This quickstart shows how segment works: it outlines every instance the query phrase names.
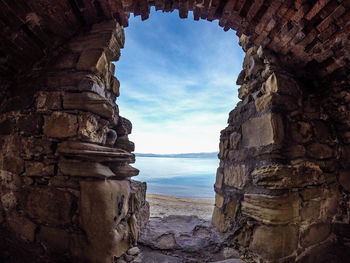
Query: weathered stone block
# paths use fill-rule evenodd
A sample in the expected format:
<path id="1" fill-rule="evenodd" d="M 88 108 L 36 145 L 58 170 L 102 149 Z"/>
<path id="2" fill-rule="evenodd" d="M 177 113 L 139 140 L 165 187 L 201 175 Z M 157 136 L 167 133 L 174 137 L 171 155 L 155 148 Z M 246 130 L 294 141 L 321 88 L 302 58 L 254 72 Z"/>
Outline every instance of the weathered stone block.
<path id="1" fill-rule="evenodd" d="M 130 184 L 131 190 L 130 197 L 129 206 L 131 213 L 133 213 L 141 209 L 145 204 L 146 196 L 146 192 L 147 186 L 145 182 L 141 182 L 133 180 L 130 180 Z"/>
<path id="2" fill-rule="evenodd" d="M 60 92 L 39 92 L 36 103 L 37 103 L 37 111 L 39 112 L 43 112 L 51 110 L 57 110 L 61 109 L 62 100 Z"/>
<path id="3" fill-rule="evenodd" d="M 252 241 L 250 244 L 250 249 L 254 252 L 258 254 L 263 258 L 269 260 L 276 260 L 280 258 L 285 257 L 290 255 L 296 250 L 298 242 L 298 234 L 297 227 L 291 225 L 287 226 L 266 226 L 262 225 L 255 228 L 253 235 Z"/>
<path id="4" fill-rule="evenodd" d="M 29 115 L 20 117 L 17 122 L 17 126 L 21 133 L 32 135 L 37 135 L 40 133 L 43 122 L 42 116 L 38 114 L 31 114 Z"/>
<path id="5" fill-rule="evenodd" d="M 218 194 L 215 194 L 215 206 L 219 208 L 222 208 L 224 203 L 224 197 Z"/>
<path id="6" fill-rule="evenodd" d="M 5 211 L 11 210 L 15 208 L 17 204 L 17 199 L 14 193 L 15 192 L 9 192 L 5 194 L 2 194 L 1 197 L 1 202 L 2 206 Z"/>
<path id="7" fill-rule="evenodd" d="M 110 80 L 111 89 L 113 93 L 116 97 L 119 97 L 120 95 L 120 83 L 118 79 L 116 77 L 112 76 L 111 77 L 111 82 Z"/>
<path id="8" fill-rule="evenodd" d="M 80 212 L 81 217 L 80 222 L 81 226 L 87 235 L 89 243 L 86 253 L 88 258 L 92 261 L 97 262 L 107 262 L 114 256 L 118 257 L 125 253 L 128 248 L 130 240 L 129 234 L 129 229 L 128 225 L 119 224 L 126 215 L 128 211 L 128 203 L 130 192 L 130 186 L 129 181 L 109 181 L 81 181 Z"/>
<path id="9" fill-rule="evenodd" d="M 271 94 L 266 94 L 258 98 L 254 101 L 257 112 L 261 112 L 267 110 L 271 110 L 273 105 L 272 103 L 273 99 L 272 101 L 273 98 Z"/>
<path id="10" fill-rule="evenodd" d="M 45 116 L 45 121 L 43 129 L 44 134 L 50 137 L 62 138 L 74 136 L 77 134 L 78 125 L 77 118 L 76 116 L 71 114 L 60 112 L 54 112 L 49 116 Z"/>
<path id="11" fill-rule="evenodd" d="M 53 154 L 53 151 L 51 147 L 51 141 L 44 139 L 30 137 L 28 138 L 22 138 L 22 142 L 24 153 L 23 157 L 26 159 L 37 158 L 44 155 L 48 155 Z"/>
<path id="12" fill-rule="evenodd" d="M 298 102 L 294 97 L 282 95 L 275 93 L 268 93 L 258 98 L 254 101 L 257 112 L 269 111 L 274 110 L 279 110 L 281 109 L 289 111 L 297 110 L 300 105 L 298 105 Z"/>
<path id="13" fill-rule="evenodd" d="M 341 172 L 340 170 L 339 177 L 339 182 L 341 185 L 345 190 L 350 192 L 350 171 L 348 170 L 342 170 Z"/>
<path id="14" fill-rule="evenodd" d="M 260 194 L 244 194 L 244 201 L 242 201 L 241 206 L 242 214 L 246 216 L 251 217 L 261 222 L 268 224 L 286 224 L 291 222 L 295 222 L 299 221 L 299 200 L 297 196 L 293 194 L 286 195 L 282 196 L 272 196 Z"/>
<path id="15" fill-rule="evenodd" d="M 121 136 L 131 134 L 132 128 L 132 124 L 129 120 L 125 118 L 120 116 L 119 119 L 116 129 L 118 136 Z"/>
<path id="16" fill-rule="evenodd" d="M 89 50 L 84 50 L 81 54 L 77 64 L 76 67 L 79 70 L 83 70 L 90 71 L 94 73 L 105 74 L 108 70 L 108 61 L 103 49 L 91 49 Z"/>
<path id="17" fill-rule="evenodd" d="M 230 148 L 233 149 L 237 149 L 239 146 L 241 139 L 242 135 L 236 132 L 233 132 L 230 136 Z"/>
<path id="18" fill-rule="evenodd" d="M 212 221 L 211 221 L 214 226 L 221 232 L 226 232 L 228 228 L 228 222 L 227 222 L 224 214 L 216 207 L 215 206 L 212 217 Z"/>
<path id="19" fill-rule="evenodd" d="M 267 94 L 272 93 L 278 92 L 278 93 L 296 97 L 300 97 L 301 93 L 298 83 L 291 77 L 281 74 L 272 73 L 266 81 L 265 84 L 265 90 Z"/>
<path id="20" fill-rule="evenodd" d="M 90 177 L 99 178 L 103 178 L 114 177 L 115 175 L 111 170 L 109 167 L 99 163 L 93 162 L 84 162 L 75 160 L 60 160 L 58 164 L 58 167 L 61 173 L 68 176 Z"/>
<path id="21" fill-rule="evenodd" d="M 52 165 L 46 164 L 42 162 L 38 162 L 26 161 L 25 164 L 25 175 L 28 176 L 54 176 L 54 165 Z"/>
<path id="22" fill-rule="evenodd" d="M 301 191 L 300 192 L 301 196 L 304 201 L 308 201 L 314 199 L 320 199 L 320 198 L 322 194 L 322 189 L 319 188 L 321 187 L 312 187 L 310 188 L 306 188 Z"/>
<path id="23" fill-rule="evenodd" d="M 320 214 L 320 201 L 312 200 L 305 202 L 302 205 L 300 212 L 301 220 L 304 221 L 313 221 L 318 219 Z"/>
<path id="24" fill-rule="evenodd" d="M 22 158 L 20 158 L 12 156 L 8 156 L 4 155 L 0 160 L 0 169 L 6 171 L 10 172 L 14 174 L 21 174 L 24 170 L 24 162 Z"/>
<path id="25" fill-rule="evenodd" d="M 276 114 L 269 113 L 249 120 L 242 124 L 242 131 L 243 137 L 242 142 L 243 146 L 250 147 L 257 147 L 272 144 L 277 144 L 281 143 L 284 137 L 284 129 L 282 120 L 280 116 Z"/>
<path id="26" fill-rule="evenodd" d="M 300 145 L 292 144 L 294 145 L 290 145 L 284 152 L 287 157 L 291 159 L 295 159 L 300 157 L 304 157 L 306 153 L 306 150 L 304 146 Z"/>
<path id="27" fill-rule="evenodd" d="M 246 166 L 244 165 L 230 165 L 232 166 L 227 165 L 224 169 L 224 183 L 227 185 L 235 187 L 239 189 L 243 189 L 245 185 L 246 177 L 248 170 Z"/>
<path id="28" fill-rule="evenodd" d="M 22 181 L 20 176 L 7 171 L 3 170 L 0 169 L 0 184 L 4 192 L 5 192 L 5 190 L 15 191 L 19 190 L 22 186 Z M 1 203 L 0 205 L 0 211 L 1 209 Z"/>
<path id="29" fill-rule="evenodd" d="M 104 143 L 106 140 L 108 130 L 107 126 L 108 122 L 91 113 L 81 113 L 78 117 L 78 123 L 79 127 L 78 131 L 78 135 L 83 141 L 87 141 L 95 143 Z"/>
<path id="30" fill-rule="evenodd" d="M 22 216 L 15 212 L 11 212 L 7 217 L 7 221 L 9 225 L 13 232 L 17 233 L 20 236 L 26 240 L 31 241 L 29 242 L 34 242 L 35 238 L 35 233 L 37 226 L 31 221 L 27 218 L 23 216 Z"/>
<path id="31" fill-rule="evenodd" d="M 140 230 L 144 229 L 148 223 L 149 222 L 150 212 L 150 206 L 148 202 L 144 202 L 146 203 L 140 208 L 136 214 L 135 214 L 137 219 L 137 223 L 139 227 Z"/>
<path id="32" fill-rule="evenodd" d="M 301 187 L 309 185 L 318 184 L 324 183 L 326 179 L 325 175 L 322 171 L 319 166 L 313 163 L 309 162 L 305 162 L 295 165 L 273 165 L 254 169 L 251 174 L 254 184 L 265 188 L 274 189 L 288 189 L 296 187 Z"/>
<path id="33" fill-rule="evenodd" d="M 314 244 L 319 243 L 326 239 L 329 236 L 330 232 L 330 225 L 325 223 L 319 223 L 311 226 L 304 232 L 301 235 L 301 246 L 306 247 L 308 247 Z"/>
<path id="34" fill-rule="evenodd" d="M 307 152 L 310 157 L 317 159 L 326 159 L 331 158 L 334 154 L 333 150 L 327 145 L 326 144 L 314 143 L 307 147 Z"/>
<path id="35" fill-rule="evenodd" d="M 116 148 L 119 148 L 125 150 L 129 152 L 133 152 L 135 150 L 135 146 L 133 142 L 130 141 L 127 135 L 125 135 L 117 138 L 115 145 Z"/>
<path id="36" fill-rule="evenodd" d="M 23 208 L 24 212 L 36 221 L 53 225 L 65 225 L 71 223 L 71 216 L 73 204 L 73 197 L 68 192 L 64 192 L 53 188 L 47 187 L 42 187 L 35 186 L 26 188 L 27 194 L 23 203 L 24 207 Z"/>
<path id="37" fill-rule="evenodd" d="M 84 76 L 77 86 L 77 90 L 82 92 L 85 91 L 92 92 L 104 97 L 106 96 L 105 90 L 105 86 L 103 82 L 96 76 L 92 74 L 86 74 L 88 75 Z"/>
<path id="38" fill-rule="evenodd" d="M 96 144 L 70 141 L 66 141 L 59 144 L 57 151 L 61 156 L 70 157 L 74 157 L 75 159 L 79 159 L 91 161 L 96 162 L 104 162 L 131 163 L 135 161 L 135 156 L 132 154 L 124 150 L 101 146 Z"/>
<path id="39" fill-rule="evenodd" d="M 117 134 L 115 130 L 111 129 L 108 129 L 108 131 L 106 137 L 106 145 L 109 146 L 113 146 L 115 143 L 117 138 Z"/>
<path id="40" fill-rule="evenodd" d="M 67 52 L 66 53 L 59 55 L 57 60 L 55 61 L 54 65 L 56 69 L 66 69 L 75 68 L 75 66 L 77 62 L 79 57 L 79 53 Z"/>
<path id="41" fill-rule="evenodd" d="M 107 119 L 111 119 L 114 114 L 114 109 L 110 102 L 103 97 L 97 94 L 88 92 L 84 92 L 80 93 L 65 93 L 63 99 L 63 105 L 64 109 L 76 109 L 80 110 L 89 111 Z"/>
<path id="42" fill-rule="evenodd" d="M 290 130 L 293 140 L 299 143 L 304 143 L 309 142 L 313 134 L 312 133 L 312 129 L 310 124 L 306 122 L 298 122 L 292 125 L 291 126 L 291 130 Z"/>
<path id="43" fill-rule="evenodd" d="M 230 201 L 226 204 L 225 213 L 230 217 L 233 219 L 235 219 L 237 213 L 238 207 L 238 201 L 236 197 L 234 196 L 232 196 Z"/>
<path id="44" fill-rule="evenodd" d="M 216 177 L 215 188 L 220 189 L 222 188 L 223 178 L 223 169 L 219 167 L 218 169 L 217 167 Z"/>
<path id="45" fill-rule="evenodd" d="M 115 175 L 116 178 L 123 179 L 128 178 L 133 176 L 137 176 L 139 174 L 139 170 L 133 167 L 128 164 L 110 163 L 108 165 L 112 171 Z"/>

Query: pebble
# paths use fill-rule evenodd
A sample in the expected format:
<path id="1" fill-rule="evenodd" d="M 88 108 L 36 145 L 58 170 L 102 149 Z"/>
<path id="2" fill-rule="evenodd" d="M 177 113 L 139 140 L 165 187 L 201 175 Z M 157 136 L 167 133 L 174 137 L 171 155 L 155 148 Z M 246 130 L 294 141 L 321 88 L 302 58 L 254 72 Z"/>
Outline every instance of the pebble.
<path id="1" fill-rule="evenodd" d="M 127 252 L 128 254 L 134 256 L 140 253 L 140 249 L 137 247 L 134 247 L 130 248 Z"/>
<path id="2" fill-rule="evenodd" d="M 127 262 L 130 262 L 134 260 L 134 256 L 133 256 L 126 254 L 125 253 L 124 257 Z"/>
<path id="3" fill-rule="evenodd" d="M 140 254 L 134 259 L 133 263 L 143 263 L 143 259 L 141 254 Z"/>

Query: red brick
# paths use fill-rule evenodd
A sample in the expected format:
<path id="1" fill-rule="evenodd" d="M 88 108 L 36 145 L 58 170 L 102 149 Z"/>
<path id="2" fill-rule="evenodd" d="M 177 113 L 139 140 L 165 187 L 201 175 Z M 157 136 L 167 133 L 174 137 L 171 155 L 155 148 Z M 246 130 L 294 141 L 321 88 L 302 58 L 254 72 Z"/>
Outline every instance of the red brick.
<path id="1" fill-rule="evenodd" d="M 323 7 L 331 0 L 318 0 L 314 5 L 310 11 L 309 11 L 305 17 L 307 20 L 311 20 Z"/>

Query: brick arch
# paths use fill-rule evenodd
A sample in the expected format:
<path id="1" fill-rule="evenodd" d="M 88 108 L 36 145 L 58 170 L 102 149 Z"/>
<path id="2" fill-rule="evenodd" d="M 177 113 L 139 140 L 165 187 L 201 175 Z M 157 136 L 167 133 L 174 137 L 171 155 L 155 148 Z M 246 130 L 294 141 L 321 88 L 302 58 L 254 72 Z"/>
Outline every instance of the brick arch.
<path id="1" fill-rule="evenodd" d="M 178 10 L 180 18 L 187 18 L 189 10 L 193 12 L 195 19 L 205 19 L 211 21 L 217 21 L 224 30 L 236 30 L 238 36 L 244 35 L 249 36 L 250 41 L 274 51 L 281 56 L 290 67 L 302 67 L 311 62 L 321 76 L 326 76 L 338 69 L 348 71 L 349 51 L 349 41 L 348 37 L 349 29 L 349 4 L 345 1 L 306 1 L 258 0 L 254 1 L 242 0 L 131 0 L 99 0 L 93 1 L 83 0 L 79 1 L 73 0 L 56 2 L 50 1 L 21 1 L 3 1 L 0 6 L 4 12 L 2 16 L 2 36 L 3 41 L 0 47 L 0 54 L 3 58 L 0 64 L 2 71 L 7 74 L 13 72 L 21 72 L 40 58 L 45 56 L 76 33 L 82 26 L 89 25 L 105 20 L 115 19 L 124 27 L 128 26 L 128 18 L 131 14 L 140 15 L 143 21 L 149 17 L 151 7 L 166 12 Z"/>

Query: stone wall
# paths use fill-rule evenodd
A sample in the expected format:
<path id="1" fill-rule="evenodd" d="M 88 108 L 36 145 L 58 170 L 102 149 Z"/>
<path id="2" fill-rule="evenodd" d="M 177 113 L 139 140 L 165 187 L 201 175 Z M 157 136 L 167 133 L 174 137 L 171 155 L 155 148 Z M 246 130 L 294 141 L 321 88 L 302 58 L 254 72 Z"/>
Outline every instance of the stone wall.
<path id="1" fill-rule="evenodd" d="M 242 100 L 229 115 L 228 127 L 221 131 L 219 159 L 220 163 L 215 184 L 216 202 L 212 222 L 220 231 L 229 233 L 232 246 L 237 246 L 246 257 L 258 262 L 316 262 L 314 256 L 319 256 L 335 243 L 348 243 L 349 233 L 349 182 L 347 158 L 348 128 L 348 83 L 340 82 L 331 93 L 328 88 L 321 90 L 327 83 L 320 83 L 318 87 L 310 81 L 297 78 L 295 73 L 288 72 L 272 52 L 251 44 L 247 36 L 241 35 L 240 44 L 246 53 L 242 70 L 236 83 L 241 86 L 239 90 L 239 96 Z"/>
<path id="2" fill-rule="evenodd" d="M 350 189 L 349 182 L 350 126 L 348 114 L 350 108 L 349 79 L 349 25 L 350 7 L 348 1 L 284 1 L 265 0 L 247 1 L 223 0 L 215 1 L 131 0 L 89 1 L 5 0 L 0 2 L 1 13 L 0 74 L 0 239 L 0 251 L 5 245 L 13 255 L 30 251 L 36 255 L 32 261 L 52 261 L 54 255 L 88 261 L 109 262 L 118 257 L 137 239 L 139 230 L 146 224 L 148 216 L 148 204 L 144 201 L 146 186 L 128 179 L 139 172 L 130 165 L 134 160 L 134 144 L 127 139 L 131 129 L 131 122 L 120 116 L 115 101 L 119 94 L 119 82 L 114 76 L 114 67 L 111 61 L 118 60 L 124 41 L 123 29 L 115 21 L 127 27 L 129 14 L 140 15 L 143 20 L 148 18 L 151 6 L 166 12 L 178 9 L 180 18 L 186 18 L 189 11 L 193 11 L 195 19 L 217 20 L 224 30 L 234 29 L 241 38 L 241 45 L 247 54 L 237 82 L 241 86 L 239 95 L 242 100 L 230 114 L 228 127 L 222 131 L 220 142 L 220 164 L 215 185 L 216 205 L 213 216 L 213 224 L 228 236 L 229 245 L 238 247 L 248 260 L 260 262 L 313 262 L 326 259 L 322 253 L 335 244 L 349 246 L 350 235 L 349 224 Z M 29 253 L 23 255 L 22 263 L 29 258 Z"/>
<path id="3" fill-rule="evenodd" d="M 120 51 L 124 44 L 124 30 L 119 24 L 112 20 L 93 25 L 74 37 L 50 56 L 38 62 L 30 73 L 17 80 L 13 85 L 0 106 L 0 142 L 1 146 L 0 159 L 0 226 L 2 232 L 9 231 L 13 233 L 5 238 L 9 242 L 16 237 L 32 244 L 39 249 L 38 259 L 52 258 L 54 254 L 64 257 L 93 262 L 112 262 L 113 258 L 122 255 L 138 238 L 138 233 L 148 220 L 149 208 L 145 198 L 146 185 L 129 179 L 138 174 L 138 170 L 129 165 L 135 161 L 134 144 L 127 138 L 132 129 L 131 122 L 120 115 L 115 101 L 119 94 L 119 81 L 114 76 L 114 66 L 111 62 L 119 59 Z"/>

